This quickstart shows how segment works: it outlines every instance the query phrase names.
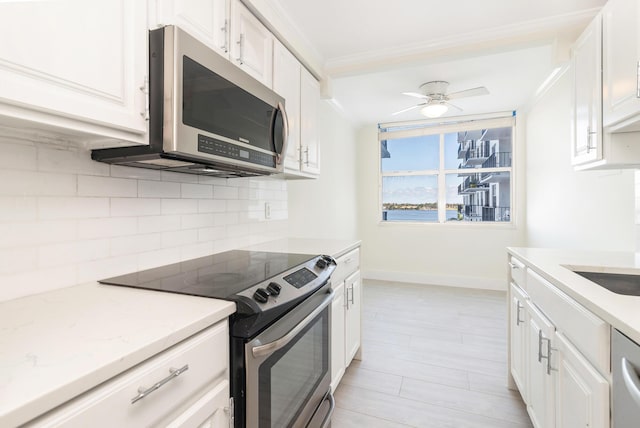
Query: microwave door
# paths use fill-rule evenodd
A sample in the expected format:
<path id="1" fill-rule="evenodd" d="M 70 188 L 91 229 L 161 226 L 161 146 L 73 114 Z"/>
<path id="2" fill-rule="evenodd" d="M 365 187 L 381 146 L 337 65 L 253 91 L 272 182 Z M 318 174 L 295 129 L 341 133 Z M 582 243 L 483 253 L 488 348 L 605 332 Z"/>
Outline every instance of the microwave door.
<path id="1" fill-rule="evenodd" d="M 271 143 L 273 151 L 277 154 L 276 162 L 278 165 L 284 162 L 284 159 L 287 149 L 289 133 L 289 127 L 288 118 L 284 104 L 279 102 L 277 108 L 274 110 L 271 125 Z"/>

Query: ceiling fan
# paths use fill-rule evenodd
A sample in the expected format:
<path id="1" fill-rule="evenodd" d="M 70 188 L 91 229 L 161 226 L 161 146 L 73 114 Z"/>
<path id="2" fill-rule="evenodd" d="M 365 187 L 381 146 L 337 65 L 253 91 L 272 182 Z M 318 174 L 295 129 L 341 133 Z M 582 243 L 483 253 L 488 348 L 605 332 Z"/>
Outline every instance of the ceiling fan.
<path id="1" fill-rule="evenodd" d="M 431 118 L 439 117 L 447 111 L 450 106 L 462 112 L 462 109 L 450 103 L 449 100 L 489 94 L 489 91 L 484 87 L 478 87 L 447 94 L 447 90 L 449 83 L 445 81 L 430 81 L 419 86 L 423 93 L 411 92 L 405 92 L 402 94 L 422 99 L 425 101 L 413 106 L 391 114 L 396 115 L 419 108 L 421 108 L 420 112 L 425 116 Z"/>

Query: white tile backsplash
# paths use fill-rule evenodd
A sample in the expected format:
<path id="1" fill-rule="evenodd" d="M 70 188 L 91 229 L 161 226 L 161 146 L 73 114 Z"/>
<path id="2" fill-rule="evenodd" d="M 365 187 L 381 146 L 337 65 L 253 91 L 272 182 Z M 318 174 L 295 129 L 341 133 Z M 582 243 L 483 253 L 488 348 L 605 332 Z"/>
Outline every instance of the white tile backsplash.
<path id="1" fill-rule="evenodd" d="M 0 148 L 3 154 L 0 166 L 0 301 L 189 259 L 283 237 L 287 231 L 287 183 L 280 178 L 263 177 L 259 178 L 223 179 L 110 165 L 92 161 L 88 150 L 72 145 L 68 146 L 15 138 L 8 134 L 0 136 Z M 271 203 L 271 219 L 264 219 L 264 202 Z"/>
<path id="2" fill-rule="evenodd" d="M 117 197 L 138 197 L 138 191 L 137 180 L 131 179 L 109 177 L 78 175 L 78 196 L 94 196 Z"/>

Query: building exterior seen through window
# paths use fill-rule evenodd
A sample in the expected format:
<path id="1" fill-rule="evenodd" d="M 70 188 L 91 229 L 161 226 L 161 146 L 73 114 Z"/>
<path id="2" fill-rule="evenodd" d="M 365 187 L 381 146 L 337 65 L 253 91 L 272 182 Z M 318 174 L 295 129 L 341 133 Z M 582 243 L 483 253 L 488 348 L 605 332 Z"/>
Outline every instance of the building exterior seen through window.
<path id="1" fill-rule="evenodd" d="M 478 222 L 507 223 L 512 221 L 512 166 L 515 126 L 515 117 L 505 117 L 495 119 L 453 122 L 434 125 L 380 125 L 379 137 L 381 148 L 380 167 L 381 221 L 386 222 L 419 222 L 436 223 L 459 222 Z"/>

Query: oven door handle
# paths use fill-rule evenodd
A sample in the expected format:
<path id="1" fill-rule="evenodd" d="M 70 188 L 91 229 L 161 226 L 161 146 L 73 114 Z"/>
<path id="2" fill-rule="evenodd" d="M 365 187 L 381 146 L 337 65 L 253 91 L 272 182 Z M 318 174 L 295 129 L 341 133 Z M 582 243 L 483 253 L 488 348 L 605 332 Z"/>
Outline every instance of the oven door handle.
<path id="1" fill-rule="evenodd" d="M 334 294 L 330 289 L 322 303 L 301 322 L 284 336 L 272 342 L 263 345 L 252 347 L 252 354 L 255 358 L 270 354 L 285 346 L 310 323 L 332 302 Z"/>
<path id="2" fill-rule="evenodd" d="M 636 404 L 640 406 L 640 380 L 633 366 L 630 361 L 623 357 L 621 360 L 622 372 L 624 383 L 631 397 Z"/>

